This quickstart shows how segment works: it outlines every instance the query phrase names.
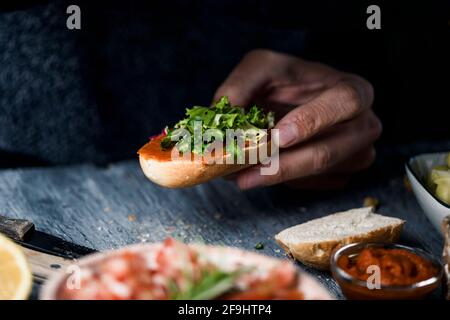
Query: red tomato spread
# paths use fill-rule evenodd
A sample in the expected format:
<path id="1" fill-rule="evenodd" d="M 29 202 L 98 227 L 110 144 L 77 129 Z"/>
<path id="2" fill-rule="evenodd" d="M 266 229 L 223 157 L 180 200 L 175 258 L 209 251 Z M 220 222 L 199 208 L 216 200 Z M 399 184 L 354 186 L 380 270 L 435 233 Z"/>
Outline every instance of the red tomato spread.
<path id="1" fill-rule="evenodd" d="M 165 136 L 165 134 L 161 134 L 159 135 L 151 138 L 151 140 L 138 151 L 138 154 L 146 159 L 154 159 L 160 161 L 171 161 L 172 157 L 171 159 L 172 148 L 167 150 L 163 150 L 161 146 L 161 142 L 162 140 Z"/>
<path id="2" fill-rule="evenodd" d="M 390 286 L 395 286 L 410 285 L 430 278 L 436 275 L 437 269 L 431 262 L 424 258 L 405 249 L 364 248 L 356 257 L 342 256 L 338 259 L 337 263 L 339 267 L 352 276 L 360 280 L 366 281 L 374 272 L 368 272 L 368 266 L 376 265 L 380 268 L 381 278 L 381 285 Z"/>

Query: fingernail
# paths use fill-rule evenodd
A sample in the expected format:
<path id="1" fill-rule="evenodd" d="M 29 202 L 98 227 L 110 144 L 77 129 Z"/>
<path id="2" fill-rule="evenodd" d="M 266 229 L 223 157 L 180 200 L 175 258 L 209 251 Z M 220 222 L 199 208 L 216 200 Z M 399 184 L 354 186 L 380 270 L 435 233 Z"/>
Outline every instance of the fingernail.
<path id="1" fill-rule="evenodd" d="M 279 139 L 280 147 L 284 147 L 287 146 L 293 142 L 297 136 L 297 128 L 294 124 L 290 123 L 292 124 L 284 124 L 279 127 Z"/>
<path id="2" fill-rule="evenodd" d="M 244 174 L 241 174 L 237 179 L 237 183 L 240 189 L 245 190 L 254 188 L 259 186 L 263 184 L 264 180 L 264 175 L 263 177 L 260 173 L 260 169 L 259 168 L 250 171 Z"/>

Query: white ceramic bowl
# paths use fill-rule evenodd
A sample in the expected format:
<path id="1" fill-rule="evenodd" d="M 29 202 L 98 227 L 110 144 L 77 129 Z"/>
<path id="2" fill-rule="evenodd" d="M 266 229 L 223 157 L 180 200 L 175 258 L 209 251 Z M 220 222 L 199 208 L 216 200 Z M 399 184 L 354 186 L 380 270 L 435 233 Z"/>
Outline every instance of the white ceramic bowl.
<path id="1" fill-rule="evenodd" d="M 410 158 L 406 164 L 406 171 L 414 193 L 421 207 L 429 219 L 437 230 L 441 231 L 440 226 L 444 217 L 450 215 L 450 206 L 440 200 L 427 189 L 426 184 L 426 180 L 432 168 L 437 165 L 441 165 L 445 164 L 445 160 L 448 152 L 444 152 L 442 153 L 435 153 L 423 154 Z"/>

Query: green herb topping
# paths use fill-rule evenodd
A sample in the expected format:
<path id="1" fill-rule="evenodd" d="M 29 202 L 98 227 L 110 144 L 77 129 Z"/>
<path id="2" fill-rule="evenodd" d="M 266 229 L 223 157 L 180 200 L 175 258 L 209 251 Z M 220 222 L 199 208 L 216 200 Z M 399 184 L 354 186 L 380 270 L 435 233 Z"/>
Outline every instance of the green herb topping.
<path id="1" fill-rule="evenodd" d="M 273 112 L 264 113 L 262 109 L 254 105 L 248 111 L 238 106 L 232 106 L 225 95 L 214 106 L 210 107 L 195 106 L 186 110 L 186 118 L 180 121 L 170 128 L 167 126 L 165 130 L 166 136 L 161 142 L 161 149 L 166 150 L 176 146 L 178 150 L 182 153 L 189 151 L 198 154 L 202 154 L 207 150 L 210 145 L 216 141 L 225 142 L 226 130 L 231 129 L 236 130 L 241 129 L 244 133 L 252 130 L 269 129 L 274 126 L 274 116 Z M 227 148 L 227 152 L 234 154 L 238 152 L 236 139 L 234 144 L 230 144 L 231 150 Z M 194 134 L 198 135 L 201 131 L 202 136 L 201 143 L 194 143 Z M 258 133 L 254 139 L 260 139 L 261 135 Z M 246 141 L 252 139 L 245 136 Z M 196 128 L 198 129 L 194 131 L 195 126 L 201 126 Z"/>
<path id="2" fill-rule="evenodd" d="M 215 269 L 216 270 L 203 270 L 201 276 L 197 281 L 191 280 L 187 280 L 187 284 L 185 285 L 184 289 L 180 289 L 175 282 L 172 282 L 169 287 L 171 292 L 170 297 L 171 300 L 207 300 L 216 298 L 230 291 L 235 285 L 236 279 L 246 271 L 245 269 L 239 270 L 232 272 L 227 272 Z"/>

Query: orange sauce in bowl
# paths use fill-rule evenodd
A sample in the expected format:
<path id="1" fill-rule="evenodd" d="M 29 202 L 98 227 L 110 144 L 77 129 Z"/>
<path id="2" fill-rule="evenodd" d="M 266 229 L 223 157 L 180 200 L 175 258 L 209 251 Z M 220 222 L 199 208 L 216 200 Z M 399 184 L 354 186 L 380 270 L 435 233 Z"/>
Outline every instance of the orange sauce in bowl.
<path id="1" fill-rule="evenodd" d="M 371 274 L 367 272 L 369 266 L 377 265 L 380 269 L 381 285 L 386 286 L 405 286 L 414 284 L 431 278 L 437 274 L 438 270 L 431 262 L 424 258 L 405 249 L 396 249 L 374 248 L 364 248 L 356 257 L 351 257 L 347 255 L 343 255 L 338 259 L 337 264 L 340 268 L 350 275 L 359 280 L 366 281 Z"/>

